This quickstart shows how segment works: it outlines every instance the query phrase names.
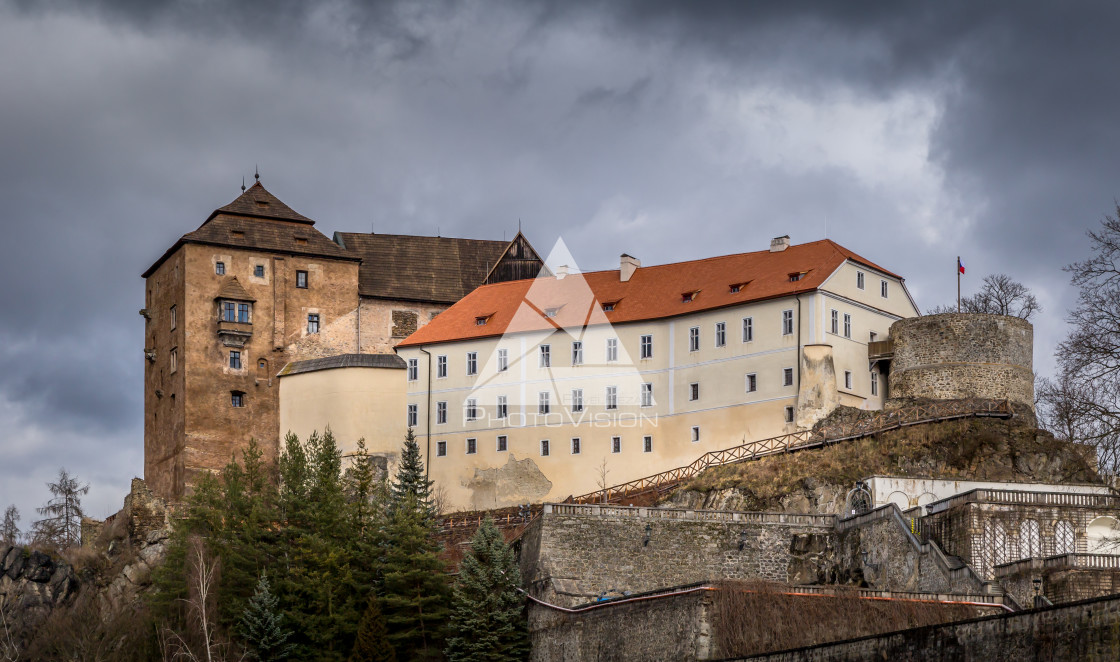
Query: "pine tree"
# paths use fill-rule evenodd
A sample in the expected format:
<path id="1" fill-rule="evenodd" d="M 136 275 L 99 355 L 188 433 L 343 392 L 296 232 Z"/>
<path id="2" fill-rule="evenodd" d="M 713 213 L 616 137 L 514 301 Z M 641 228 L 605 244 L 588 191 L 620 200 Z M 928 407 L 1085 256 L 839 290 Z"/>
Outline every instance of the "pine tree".
<path id="1" fill-rule="evenodd" d="M 412 427 L 408 428 L 395 479 L 390 487 L 390 508 L 395 509 L 406 497 L 412 496 L 428 516 L 434 516 L 431 491 L 433 482 L 428 480 L 425 468 Z"/>
<path id="2" fill-rule="evenodd" d="M 412 494 L 406 493 L 390 514 L 385 537 L 384 575 L 382 582 L 381 608 L 389 633 L 389 640 L 395 648 L 398 659 L 439 659 L 444 645 L 444 632 L 450 598 L 444 563 L 438 556 L 439 548 L 433 539 L 434 523 L 427 510 Z"/>
<path id="3" fill-rule="evenodd" d="M 80 540 L 80 520 L 84 517 L 80 497 L 88 493 L 90 485 L 81 486 L 76 478 L 71 476 L 65 468 L 60 468 L 57 482 L 47 484 L 52 496 L 46 505 L 36 509 L 39 514 L 47 517 L 34 523 L 33 527 L 40 542 L 61 547 L 69 547 L 77 545 Z"/>
<path id="4" fill-rule="evenodd" d="M 397 658 L 394 649 L 388 640 L 385 621 L 379 608 L 376 596 L 372 596 L 359 624 L 358 631 L 353 651 L 348 662 L 396 662 Z"/>
<path id="5" fill-rule="evenodd" d="M 260 662 L 279 662 L 287 658 L 292 650 L 292 646 L 288 641 L 292 633 L 282 627 L 277 598 L 272 594 L 266 574 L 262 573 L 253 594 L 240 619 L 241 632 L 251 651 Z"/>
<path id="6" fill-rule="evenodd" d="M 15 505 L 9 505 L 5 511 L 2 525 L 0 525 L 0 543 L 12 545 L 16 545 L 19 541 L 21 533 L 18 524 L 20 517 L 19 512 Z"/>
<path id="7" fill-rule="evenodd" d="M 520 583 L 520 573 L 512 550 L 506 545 L 500 532 L 489 517 L 476 532 L 471 542 L 471 549 L 460 564 L 459 575 L 453 589 L 448 642 L 446 652 L 449 660 L 456 662 L 523 660 L 530 654 L 524 600 L 518 590 Z"/>

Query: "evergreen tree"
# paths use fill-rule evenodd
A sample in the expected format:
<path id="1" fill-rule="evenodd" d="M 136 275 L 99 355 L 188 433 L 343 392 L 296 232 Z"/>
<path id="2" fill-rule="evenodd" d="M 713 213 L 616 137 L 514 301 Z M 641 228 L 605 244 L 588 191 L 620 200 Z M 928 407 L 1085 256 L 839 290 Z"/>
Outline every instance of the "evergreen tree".
<path id="1" fill-rule="evenodd" d="M 529 653 L 529 643 L 524 601 L 518 590 L 520 583 L 519 569 L 512 551 L 491 519 L 487 518 L 473 536 L 470 551 L 460 564 L 459 575 L 453 589 L 446 656 L 453 662 L 525 660 Z"/>
<path id="2" fill-rule="evenodd" d="M 438 556 L 439 548 L 433 539 L 434 523 L 424 505 L 412 494 L 406 492 L 389 516 L 385 538 L 384 574 L 382 581 L 381 609 L 389 632 L 388 638 L 395 648 L 398 660 L 439 659 L 444 645 L 444 632 L 450 598 L 444 563 Z"/>
<path id="3" fill-rule="evenodd" d="M 47 484 L 52 496 L 46 505 L 35 510 L 41 515 L 45 515 L 44 519 L 35 522 L 33 526 L 37 539 L 41 542 L 61 547 L 69 547 L 77 545 L 80 540 L 80 521 L 84 516 L 80 498 L 89 492 L 89 484 L 82 486 L 76 478 L 71 476 L 65 468 L 60 468 L 57 482 Z"/>
<path id="4" fill-rule="evenodd" d="M 433 482 L 427 479 L 426 471 L 412 427 L 408 428 L 395 479 L 390 487 L 390 508 L 394 509 L 410 495 L 428 516 L 434 516 L 431 500 L 431 490 Z"/>
<path id="5" fill-rule="evenodd" d="M 279 662 L 286 659 L 290 655 L 292 646 L 288 641 L 292 633 L 281 626 L 281 617 L 278 611 L 278 600 L 271 592 L 266 574 L 262 573 L 252 597 L 249 601 L 240 619 L 241 631 L 245 640 L 256 659 L 262 662 Z"/>
<path id="6" fill-rule="evenodd" d="M 348 662 L 396 662 L 397 658 L 394 649 L 388 640 L 385 622 L 377 601 L 376 596 L 372 596 L 359 624 L 358 631 L 353 651 Z"/>
<path id="7" fill-rule="evenodd" d="M 19 512 L 15 505 L 9 505 L 5 511 L 3 521 L 0 525 L 0 543 L 12 545 L 16 545 L 19 541 L 21 533 L 18 524 L 20 517 Z"/>

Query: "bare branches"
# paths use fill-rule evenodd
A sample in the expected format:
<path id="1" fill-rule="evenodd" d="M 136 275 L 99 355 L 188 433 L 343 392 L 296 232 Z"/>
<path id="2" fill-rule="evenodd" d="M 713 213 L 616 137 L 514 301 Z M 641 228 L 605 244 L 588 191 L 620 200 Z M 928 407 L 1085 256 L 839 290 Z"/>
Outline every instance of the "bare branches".
<path id="1" fill-rule="evenodd" d="M 185 600 L 190 631 L 185 634 L 166 629 L 159 633 L 165 657 L 170 660 L 185 660 L 189 662 L 225 662 L 233 658 L 232 644 L 219 638 L 216 627 L 216 592 L 218 583 L 220 564 L 218 559 L 209 555 L 201 537 L 193 536 L 189 542 L 188 561 L 188 585 L 189 597 Z M 242 660 L 246 656 L 242 655 L 237 660 Z"/>
<path id="2" fill-rule="evenodd" d="M 960 302 L 960 313 L 985 313 L 1019 317 L 1028 321 L 1037 313 L 1042 311 L 1041 305 L 1029 288 L 1004 274 L 995 274 L 984 277 L 980 291 L 975 295 L 963 297 Z M 953 313 L 958 312 L 955 305 L 939 305 L 927 311 L 927 314 Z"/>
<path id="3" fill-rule="evenodd" d="M 17 662 L 20 657 L 20 651 L 16 643 L 7 620 L 6 605 L 0 604 L 0 659 L 4 662 Z"/>

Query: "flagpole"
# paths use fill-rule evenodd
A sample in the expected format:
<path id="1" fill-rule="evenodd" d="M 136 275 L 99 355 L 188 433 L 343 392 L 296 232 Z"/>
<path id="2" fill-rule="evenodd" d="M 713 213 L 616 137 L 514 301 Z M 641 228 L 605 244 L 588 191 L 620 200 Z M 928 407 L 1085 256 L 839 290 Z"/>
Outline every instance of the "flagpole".
<path id="1" fill-rule="evenodd" d="M 957 256 L 956 274 L 957 278 L 957 313 L 961 313 L 960 294 L 960 256 Z"/>

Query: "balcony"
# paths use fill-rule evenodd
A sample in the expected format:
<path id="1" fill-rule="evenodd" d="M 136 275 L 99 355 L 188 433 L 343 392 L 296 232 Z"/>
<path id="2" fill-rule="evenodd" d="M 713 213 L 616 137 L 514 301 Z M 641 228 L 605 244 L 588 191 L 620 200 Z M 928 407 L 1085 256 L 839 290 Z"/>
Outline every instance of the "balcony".
<path id="1" fill-rule="evenodd" d="M 217 334 L 225 347 L 242 348 L 251 337 L 252 333 L 252 323 L 235 322 L 223 320 L 219 320 L 217 324 Z"/>

